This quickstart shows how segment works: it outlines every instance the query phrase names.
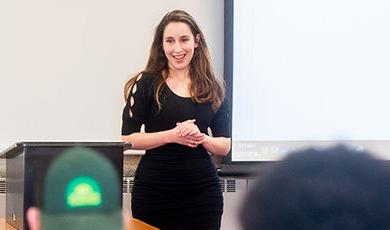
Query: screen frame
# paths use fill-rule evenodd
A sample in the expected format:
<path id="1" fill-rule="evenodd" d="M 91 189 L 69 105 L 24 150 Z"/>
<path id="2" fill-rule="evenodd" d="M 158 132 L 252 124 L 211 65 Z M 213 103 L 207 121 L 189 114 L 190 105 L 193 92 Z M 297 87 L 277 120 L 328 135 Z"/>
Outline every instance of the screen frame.
<path id="1" fill-rule="evenodd" d="M 288 144 L 291 150 L 289 153 L 293 153 L 302 149 L 311 148 L 325 148 L 336 145 L 343 144 L 347 145 L 359 152 L 363 151 L 367 151 L 376 157 L 382 160 L 389 161 L 390 163 L 390 157 L 386 156 L 390 149 L 390 140 L 384 140 L 341 140 L 333 141 L 321 140 L 317 141 L 313 140 L 299 141 L 282 141 L 285 142 L 292 142 Z M 230 117 L 233 118 L 234 115 L 232 114 L 234 105 L 233 91 L 234 45 L 234 0 L 225 0 L 224 11 L 224 70 L 227 93 L 225 93 L 231 107 L 230 112 Z M 222 159 L 221 164 L 221 172 L 235 174 L 249 174 L 253 173 L 253 170 L 258 171 L 260 167 L 258 165 L 271 164 L 276 162 L 280 162 L 280 160 L 269 160 L 247 161 L 233 161 L 232 149 L 227 156 Z M 230 131 L 233 134 L 233 126 L 232 124 L 233 120 L 231 118 Z M 233 136 L 231 136 L 232 141 L 231 145 L 233 146 Z"/>
<path id="2" fill-rule="evenodd" d="M 233 115 L 232 111 L 234 99 L 233 98 L 233 79 L 234 39 L 234 0 L 225 0 L 224 9 L 224 77 L 226 85 L 226 98 L 229 102 L 230 108 L 229 113 L 231 119 Z M 258 173 L 259 169 L 259 166 L 271 164 L 277 161 L 232 161 L 232 148 L 229 153 L 224 157 L 222 158 L 220 172 L 224 175 L 248 175 Z M 232 134 L 232 124 L 233 123 L 229 124 L 230 132 Z M 231 147 L 233 143 L 233 137 L 231 137 Z"/>

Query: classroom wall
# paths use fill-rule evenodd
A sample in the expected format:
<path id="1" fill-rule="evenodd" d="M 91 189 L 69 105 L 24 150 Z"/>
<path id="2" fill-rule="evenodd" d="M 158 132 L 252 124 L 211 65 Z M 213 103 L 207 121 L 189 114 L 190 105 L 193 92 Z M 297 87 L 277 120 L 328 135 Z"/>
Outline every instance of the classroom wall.
<path id="1" fill-rule="evenodd" d="M 122 90 L 126 80 L 131 74 L 140 70 L 145 66 L 155 26 L 166 12 L 175 9 L 184 9 L 194 16 L 204 33 L 219 77 L 223 75 L 223 0 L 145 0 L 141 1 L 129 0 L 65 0 L 13 0 L 0 2 L 0 131 L 0 151 L 17 141 L 49 140 L 104 141 L 120 140 L 121 113 L 124 103 Z"/>

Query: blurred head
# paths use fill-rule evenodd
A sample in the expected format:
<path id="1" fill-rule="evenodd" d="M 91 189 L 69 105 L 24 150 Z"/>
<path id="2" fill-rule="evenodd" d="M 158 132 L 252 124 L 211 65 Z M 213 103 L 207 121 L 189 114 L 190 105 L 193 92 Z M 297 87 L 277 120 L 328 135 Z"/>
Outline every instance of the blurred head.
<path id="1" fill-rule="evenodd" d="M 43 202 L 40 209 L 34 207 L 29 209 L 27 215 L 27 219 L 31 230 L 40 229 L 46 230 L 51 229 L 61 230 L 84 229 L 104 230 L 109 229 L 116 230 L 123 229 L 121 206 L 121 188 L 118 176 L 114 168 L 107 158 L 92 150 L 80 147 L 67 150 L 57 158 L 53 162 L 49 167 L 46 177 L 45 176 L 41 197 Z"/>
<path id="2" fill-rule="evenodd" d="M 369 154 L 354 151 L 342 146 L 323 150 L 311 149 L 296 153 L 289 156 L 274 167 L 255 184 L 249 193 L 241 209 L 240 214 L 243 229 L 250 230 L 258 229 L 262 230 L 301 229 L 354 229 L 390 229 L 390 171 L 385 162 L 372 158 Z"/>

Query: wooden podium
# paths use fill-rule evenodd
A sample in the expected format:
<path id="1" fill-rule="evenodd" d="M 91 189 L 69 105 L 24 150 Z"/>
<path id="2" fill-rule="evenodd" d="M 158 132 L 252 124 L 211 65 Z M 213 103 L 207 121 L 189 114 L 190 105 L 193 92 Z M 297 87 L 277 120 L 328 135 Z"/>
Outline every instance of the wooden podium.
<path id="1" fill-rule="evenodd" d="M 39 191 L 40 187 L 49 165 L 54 158 L 70 147 L 81 146 L 88 147 L 95 150 L 100 153 L 112 162 L 118 174 L 118 181 L 122 191 L 123 165 L 123 153 L 125 145 L 123 142 L 20 142 L 10 147 L 1 154 L 1 157 L 6 159 L 6 223 L 17 229 L 29 230 L 25 217 L 25 213 L 30 206 L 39 206 L 40 202 Z M 123 197 L 118 197 L 121 203 Z"/>

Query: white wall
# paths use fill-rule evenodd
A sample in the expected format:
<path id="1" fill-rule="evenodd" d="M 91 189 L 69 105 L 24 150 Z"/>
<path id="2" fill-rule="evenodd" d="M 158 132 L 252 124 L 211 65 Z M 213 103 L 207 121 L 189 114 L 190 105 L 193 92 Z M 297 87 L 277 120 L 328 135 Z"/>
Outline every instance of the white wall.
<path id="1" fill-rule="evenodd" d="M 127 77 L 143 68 L 146 63 L 154 29 L 164 14 L 172 9 L 184 9 L 194 16 L 204 33 L 218 74 L 223 75 L 223 0 L 145 0 L 141 1 L 129 0 L 33 0 L 0 1 L 0 151 L 17 141 L 38 140 L 97 140 L 101 141 L 120 140 L 121 112 L 123 105 L 122 89 Z"/>

